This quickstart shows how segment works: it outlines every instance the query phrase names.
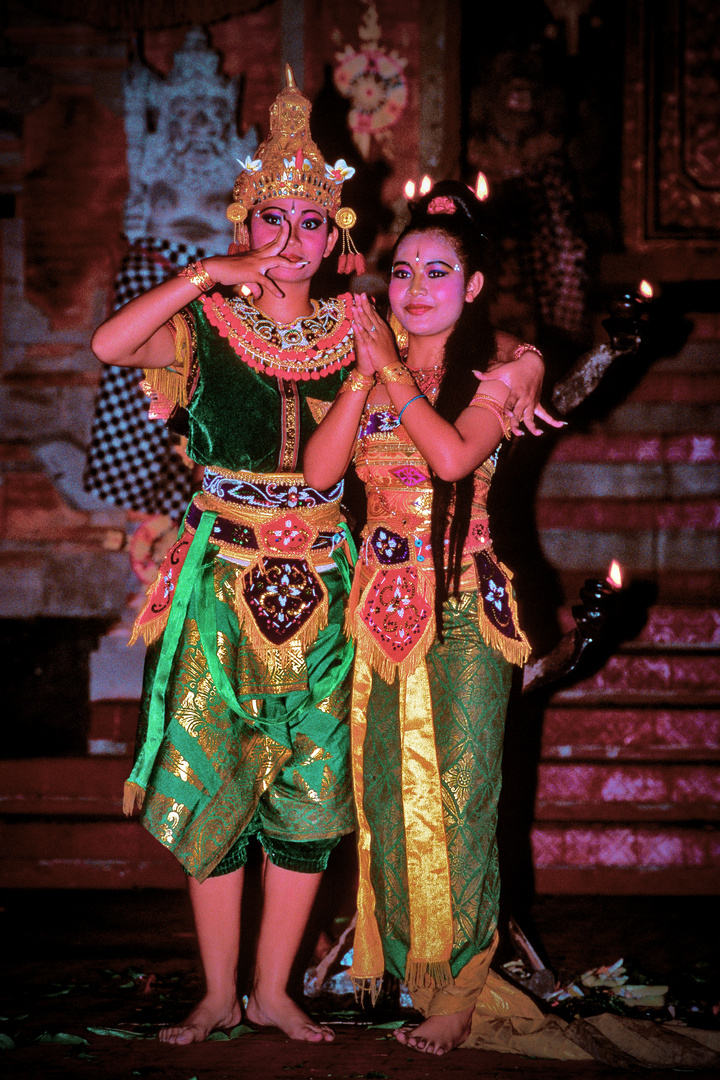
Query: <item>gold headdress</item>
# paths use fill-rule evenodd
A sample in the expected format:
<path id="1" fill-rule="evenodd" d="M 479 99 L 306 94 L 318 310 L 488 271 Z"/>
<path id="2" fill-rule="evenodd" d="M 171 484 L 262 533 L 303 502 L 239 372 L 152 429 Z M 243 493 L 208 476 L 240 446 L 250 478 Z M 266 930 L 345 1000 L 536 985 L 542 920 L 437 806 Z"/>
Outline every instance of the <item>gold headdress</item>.
<path id="1" fill-rule="evenodd" d="M 309 122 L 311 103 L 297 88 L 291 67 L 286 65 L 286 86 L 278 95 L 270 110 L 270 133 L 258 149 L 254 158 L 246 157 L 233 189 L 233 203 L 227 208 L 227 216 L 235 224 L 235 242 L 247 242 L 246 219 L 252 207 L 274 198 L 298 197 L 310 200 L 327 210 L 343 233 L 343 245 L 339 268 L 344 273 L 364 271 L 364 261 L 349 235 L 349 230 L 357 219 L 354 211 L 340 205 L 343 181 L 354 175 L 355 170 L 341 159 L 332 166 L 328 165 L 310 134 Z"/>

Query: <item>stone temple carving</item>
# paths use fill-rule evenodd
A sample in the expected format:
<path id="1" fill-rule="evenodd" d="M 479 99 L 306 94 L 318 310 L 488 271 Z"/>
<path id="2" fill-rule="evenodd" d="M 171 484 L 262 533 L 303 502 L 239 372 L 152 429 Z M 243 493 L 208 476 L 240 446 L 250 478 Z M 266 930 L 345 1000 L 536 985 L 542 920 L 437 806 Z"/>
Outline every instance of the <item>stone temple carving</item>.
<path id="1" fill-rule="evenodd" d="M 257 135 L 253 127 L 241 139 L 236 130 L 238 79 L 225 77 L 219 70 L 219 56 L 211 49 L 201 28 L 191 28 L 167 78 L 162 78 L 138 62 L 130 67 L 124 84 L 130 189 L 125 211 L 125 233 L 131 241 L 146 237 L 199 244 L 211 251 L 220 250 L 228 243 L 229 233 L 225 210 L 231 199 L 232 186 L 241 161 L 257 147 Z"/>
<path id="2" fill-rule="evenodd" d="M 236 129 L 238 82 L 219 73 L 219 59 L 200 28 L 192 28 L 175 57 L 171 72 L 164 80 L 139 63 L 132 66 L 125 80 L 126 124 L 130 189 L 125 211 L 124 230 L 131 243 L 115 280 L 115 309 L 200 257 L 226 252 L 233 233 L 224 211 L 232 200 L 232 188 L 241 161 L 255 152 L 258 136 L 253 128 L 241 139 Z M 105 502 L 136 511 L 180 518 L 192 489 L 191 466 L 176 451 L 175 438 L 162 421 L 148 418 L 148 402 L 138 386 L 140 376 L 135 369 L 109 367 L 102 374 L 83 479 L 84 490 Z"/>

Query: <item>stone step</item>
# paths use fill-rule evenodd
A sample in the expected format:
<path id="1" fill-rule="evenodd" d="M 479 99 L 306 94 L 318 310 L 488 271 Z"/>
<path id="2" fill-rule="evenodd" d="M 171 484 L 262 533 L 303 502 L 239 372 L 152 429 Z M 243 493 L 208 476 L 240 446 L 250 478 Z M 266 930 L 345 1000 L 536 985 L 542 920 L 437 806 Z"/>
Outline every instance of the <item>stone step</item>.
<path id="1" fill-rule="evenodd" d="M 615 821 L 684 820 L 720 821 L 720 766 L 714 764 L 660 763 L 558 763 L 542 762 L 538 769 L 535 814 L 535 820 Z"/>
<path id="2" fill-rule="evenodd" d="M 186 878 L 177 860 L 136 821 L 21 820 L 4 820 L 0 833 L 0 888 L 90 888 L 107 889 L 130 888 L 182 888 Z"/>
<path id="3" fill-rule="evenodd" d="M 635 760 L 720 761 L 720 710 L 699 710 L 669 709 L 664 707 L 639 709 L 570 707 L 549 707 L 544 714 L 541 754 L 545 761 L 610 759 L 622 761 Z"/>
<path id="4" fill-rule="evenodd" d="M 720 401 L 720 374 L 712 371 L 698 371 L 667 369 L 660 370 L 654 366 L 628 394 L 626 400 L 633 402 L 668 402 L 677 403 L 682 402 L 699 403 Z"/>
<path id="5" fill-rule="evenodd" d="M 688 707 L 696 706 L 706 710 L 720 705 L 720 656 L 700 653 L 687 655 L 668 653 L 664 655 L 648 655 L 618 654 L 611 656 L 602 669 L 588 678 L 557 691 L 552 698 L 553 704 L 582 702 L 585 706 L 609 704 L 626 705 L 655 704 Z"/>
<path id="6" fill-rule="evenodd" d="M 706 895 L 720 893 L 720 832 L 717 828 L 666 824 L 616 824 L 611 826 L 600 824 L 575 825 L 541 822 L 532 829 L 532 844 L 536 888 L 540 893 Z"/>
<path id="7" fill-rule="evenodd" d="M 656 605 L 648 609 L 646 622 L 633 640 L 622 641 L 621 652 L 651 651 L 664 652 L 717 650 L 720 645 L 720 607 L 700 607 Z M 571 608 L 563 608 L 560 614 L 561 626 L 570 629 L 574 623 Z"/>
<path id="8" fill-rule="evenodd" d="M 570 433 L 561 437 L 554 447 L 549 459 L 549 463 L 651 463 L 674 464 L 703 464 L 720 462 L 720 437 L 713 433 L 693 435 L 671 435 L 619 433 L 611 435 L 596 431 L 585 433 Z"/>
<path id="9" fill-rule="evenodd" d="M 135 700 L 101 700 L 90 703 L 90 720 L 88 736 L 88 755 L 109 755 L 127 758 L 132 755 L 134 745 L 139 706 L 139 702 Z"/>
<path id="10" fill-rule="evenodd" d="M 616 558 L 626 570 L 644 578 L 661 573 L 684 574 L 691 568 L 694 574 L 704 571 L 709 577 L 720 570 L 720 532 L 670 528 L 625 530 L 617 528 L 600 531 L 589 522 L 583 529 L 549 528 L 541 529 L 539 533 L 541 546 L 547 560 L 563 575 L 570 571 L 583 573 L 587 576 L 604 576 L 611 561 Z M 684 600 L 692 599 L 694 595 L 685 593 Z"/>
<path id="11" fill-rule="evenodd" d="M 549 463 L 544 469 L 538 492 L 538 502 L 549 499 L 570 500 L 582 499 L 645 500 L 657 501 L 712 498 L 720 493 L 720 462 L 689 463 L 685 462 L 570 462 Z"/>
<path id="12" fill-rule="evenodd" d="M 70 758 L 44 758 L 0 760 L 0 813 L 7 815 L 88 816 L 113 818 L 122 816 L 123 784 L 130 770 L 131 762 L 129 758 L 74 757 Z"/>
<path id="13" fill-rule="evenodd" d="M 661 500 L 648 501 L 644 499 L 629 501 L 614 498 L 590 499 L 583 498 L 573 499 L 550 498 L 538 500 L 536 519 L 539 530 L 561 529 L 634 530 L 689 530 L 712 531 L 720 529 L 720 503 L 717 499 Z"/>
<path id="14" fill-rule="evenodd" d="M 716 607 L 720 604 L 720 575 L 717 569 L 698 569 L 692 563 L 686 566 L 669 568 L 662 567 L 646 568 L 641 571 L 641 579 L 648 587 L 652 586 L 657 596 L 657 603 L 662 606 L 685 606 L 689 602 Z M 576 604 L 585 579 L 589 577 L 605 578 L 610 562 L 599 561 L 576 567 L 557 566 L 556 572 L 561 581 L 564 595 L 570 604 Z M 630 584 L 634 575 L 627 575 L 625 583 Z"/>

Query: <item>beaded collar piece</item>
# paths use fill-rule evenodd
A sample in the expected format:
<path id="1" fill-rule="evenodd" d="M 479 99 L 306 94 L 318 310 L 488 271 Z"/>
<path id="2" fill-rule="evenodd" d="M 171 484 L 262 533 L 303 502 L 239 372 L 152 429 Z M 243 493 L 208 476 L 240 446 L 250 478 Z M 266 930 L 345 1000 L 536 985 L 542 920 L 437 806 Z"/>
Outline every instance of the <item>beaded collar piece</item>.
<path id="1" fill-rule="evenodd" d="M 321 302 L 313 301 L 313 313 L 286 324 L 277 323 L 256 308 L 254 304 L 240 297 L 225 298 L 217 293 L 202 297 L 200 302 L 209 321 L 228 342 L 243 361 L 262 374 L 295 381 L 318 379 L 352 363 L 354 342 L 351 314 L 351 296 L 347 294 Z"/>

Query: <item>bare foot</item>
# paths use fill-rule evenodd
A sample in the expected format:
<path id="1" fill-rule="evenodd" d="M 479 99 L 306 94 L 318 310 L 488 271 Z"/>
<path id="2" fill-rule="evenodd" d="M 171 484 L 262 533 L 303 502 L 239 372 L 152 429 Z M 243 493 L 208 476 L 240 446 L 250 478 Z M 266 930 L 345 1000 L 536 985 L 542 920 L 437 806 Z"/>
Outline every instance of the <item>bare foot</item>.
<path id="1" fill-rule="evenodd" d="M 229 1003 L 217 1002 L 207 996 L 195 1007 L 182 1024 L 160 1029 L 158 1040 L 171 1044 L 184 1045 L 203 1041 L 215 1030 L 234 1027 L 241 1022 L 242 1012 L 237 997 Z"/>
<path id="2" fill-rule="evenodd" d="M 315 1023 L 287 994 L 265 995 L 254 990 L 249 998 L 245 1013 L 247 1019 L 254 1024 L 278 1028 L 291 1039 L 316 1043 L 334 1041 L 334 1032 L 325 1025 Z"/>
<path id="3" fill-rule="evenodd" d="M 441 1055 L 458 1047 L 470 1036 L 471 1022 L 474 1005 L 463 1011 L 447 1015 L 438 1015 L 429 1017 L 416 1028 L 400 1028 L 395 1033 L 398 1041 L 418 1051 L 437 1055 Z"/>

